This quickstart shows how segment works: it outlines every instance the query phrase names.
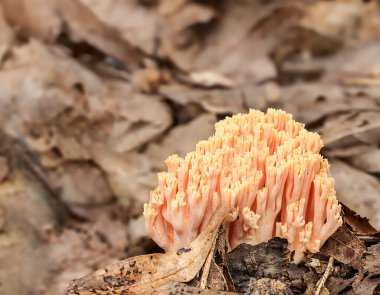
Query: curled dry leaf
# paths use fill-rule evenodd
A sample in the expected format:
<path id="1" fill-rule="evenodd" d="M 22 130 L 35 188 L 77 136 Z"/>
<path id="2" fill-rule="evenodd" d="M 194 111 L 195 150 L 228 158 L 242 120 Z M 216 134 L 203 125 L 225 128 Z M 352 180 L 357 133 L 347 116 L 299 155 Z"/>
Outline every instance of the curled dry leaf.
<path id="1" fill-rule="evenodd" d="M 218 230 L 229 210 L 226 206 L 220 206 L 216 211 L 205 228 L 199 236 L 186 248 L 181 249 L 176 252 L 169 252 L 165 254 L 153 254 L 134 257 L 118 262 L 87 276 L 72 282 L 66 294 L 106 294 L 112 292 L 115 294 L 148 294 L 157 288 L 171 281 L 178 282 L 187 282 L 193 279 L 197 275 L 210 251 L 212 245 L 216 237 Z"/>
<path id="2" fill-rule="evenodd" d="M 342 203 L 342 208 L 344 213 L 343 217 L 345 224 L 348 224 L 352 229 L 355 234 L 360 235 L 371 235 L 375 234 L 380 233 L 380 232 L 373 228 L 371 224 L 369 222 L 368 218 L 360 216 L 343 204 Z"/>

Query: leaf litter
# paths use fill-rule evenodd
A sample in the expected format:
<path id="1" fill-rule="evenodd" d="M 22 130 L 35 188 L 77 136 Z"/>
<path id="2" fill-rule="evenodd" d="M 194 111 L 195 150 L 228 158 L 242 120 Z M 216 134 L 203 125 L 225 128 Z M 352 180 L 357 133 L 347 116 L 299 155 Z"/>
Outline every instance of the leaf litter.
<path id="1" fill-rule="evenodd" d="M 287 263 L 289 258 L 282 241 L 274 241 L 229 252 L 218 241 L 211 255 L 202 252 L 189 283 L 167 281 L 154 289 L 157 294 L 183 293 L 216 294 L 231 292 L 289 294 L 312 293 L 327 270 L 329 257 L 334 257 L 333 267 L 319 294 L 374 294 L 380 289 L 378 280 L 380 215 L 379 150 L 380 146 L 379 77 L 379 3 L 375 1 L 219 1 L 122 1 L 78 0 L 56 1 L 2 0 L 0 4 L 0 123 L 0 294 L 63 294 L 71 281 L 127 257 L 133 247 L 140 253 L 157 253 L 160 249 L 150 240 L 141 241 L 141 227 L 132 226 L 142 213 L 142 205 L 156 184 L 155 173 L 162 169 L 162 161 L 171 153 L 187 154 L 198 141 L 211 136 L 213 123 L 227 115 L 246 112 L 249 107 L 264 110 L 270 107 L 283 108 L 322 136 L 325 146 L 322 152 L 329 158 L 339 200 L 348 207 L 344 216 L 346 225 L 329 240 L 324 253 L 311 257 L 299 268 Z M 209 263 L 207 275 L 201 270 L 206 259 Z M 272 258 L 272 262 L 264 259 L 265 255 Z"/>

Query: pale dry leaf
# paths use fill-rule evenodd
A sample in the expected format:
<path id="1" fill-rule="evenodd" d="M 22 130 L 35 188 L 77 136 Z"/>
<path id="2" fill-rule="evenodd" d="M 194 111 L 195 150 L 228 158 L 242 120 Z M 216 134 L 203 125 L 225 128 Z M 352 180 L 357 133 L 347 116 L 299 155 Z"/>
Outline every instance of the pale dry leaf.
<path id="1" fill-rule="evenodd" d="M 62 165 L 51 174 L 50 175 L 50 179 L 54 178 L 54 187 L 60 190 L 60 199 L 70 206 L 96 206 L 103 205 L 112 200 L 113 195 L 110 190 L 104 174 L 99 168 L 93 165 L 85 163 L 69 163 Z"/>
<path id="2" fill-rule="evenodd" d="M 185 5 L 180 6 L 177 10 L 175 14 L 167 14 L 166 17 L 168 24 L 170 28 L 174 29 L 175 32 L 180 32 L 185 29 L 196 24 L 207 23 L 211 21 L 215 17 L 216 13 L 215 9 L 211 6 L 204 5 L 196 3 L 192 3 L 191 1 L 187 1 Z"/>
<path id="3" fill-rule="evenodd" d="M 57 4 L 63 18 L 67 24 L 70 32 L 74 35 L 73 38 L 85 41 L 109 55 L 110 55 L 122 61 L 127 68 L 132 69 L 136 69 L 142 58 L 141 52 L 135 48 L 128 42 L 122 38 L 119 32 L 114 28 L 105 24 L 85 5 L 78 0 L 67 0 L 65 1 L 58 1 Z"/>
<path id="4" fill-rule="evenodd" d="M 355 95 L 350 96 L 346 95 L 344 88 L 334 83 L 325 83 L 301 83 L 281 88 L 281 95 L 284 105 L 284 109 L 290 112 L 300 121 L 307 124 L 310 124 L 326 117 L 327 115 L 345 111 L 364 110 L 375 110 L 379 108 L 376 102 L 372 97 Z"/>
<path id="5" fill-rule="evenodd" d="M 104 23 L 114 28 L 119 32 L 123 39 L 129 42 L 147 53 L 153 53 L 156 45 L 156 39 L 159 33 L 160 19 L 159 13 L 157 11 L 154 7 L 147 7 L 143 5 L 138 1 L 110 0 L 111 1 L 93 0 L 79 0 L 90 10 Z"/>
<path id="6" fill-rule="evenodd" d="M 14 39 L 14 33 L 6 18 L 5 17 L 4 9 L 2 5 L 0 5 L 0 33 L 1 31 L 0 40 L 0 60 L 2 60 L 10 45 Z"/>
<path id="7" fill-rule="evenodd" d="M 380 140 L 380 111 L 361 111 L 357 112 L 353 111 L 348 113 L 343 113 L 339 115 L 331 116 L 325 121 L 324 126 L 317 131 L 322 134 L 323 141 L 326 147 L 332 148 L 351 145 L 357 145 L 358 143 L 377 144 Z"/>
<path id="8" fill-rule="evenodd" d="M 13 25 L 28 35 L 36 37 L 46 41 L 53 42 L 64 29 L 64 23 L 73 42 L 84 41 L 109 55 L 121 60 L 127 68 L 136 69 L 143 55 L 127 41 L 123 39 L 118 31 L 112 27 L 104 23 L 86 6 L 78 0 L 69 0 L 63 1 L 53 0 L 49 1 L 37 0 L 19 0 L 13 1 L 4 0 L 2 2 L 6 19 Z"/>
<path id="9" fill-rule="evenodd" d="M 214 72 L 205 71 L 203 72 L 191 72 L 189 75 L 189 81 L 194 84 L 198 86 L 210 87 L 219 86 L 225 87 L 228 88 L 234 87 L 235 85 L 234 81 L 224 76 Z"/>
<path id="10" fill-rule="evenodd" d="M 53 42 L 60 32 L 62 24 L 62 20 L 59 15 L 57 9 L 56 1 L 32 0 L 2 0 L 1 2 L 7 21 L 19 30 L 24 34 L 34 36 L 48 42 Z"/>
<path id="11" fill-rule="evenodd" d="M 152 166 L 157 169 L 163 169 L 163 162 L 167 157 L 168 155 L 177 154 L 182 157 L 192 150 L 193 150 L 198 141 L 206 139 L 214 133 L 214 125 L 216 122 L 216 117 L 212 114 L 202 114 L 186 124 L 176 126 L 166 135 L 160 143 L 152 143 L 147 149 L 146 153 Z"/>
<path id="12" fill-rule="evenodd" d="M 380 149 L 373 148 L 371 150 L 357 154 L 347 160 L 352 164 L 352 165 L 358 168 L 367 172 L 373 173 L 377 173 L 380 172 Z"/>
<path id="13" fill-rule="evenodd" d="M 158 8 L 159 13 L 165 16 L 170 15 L 177 12 L 182 7 L 186 4 L 187 0 L 161 0 Z"/>
<path id="14" fill-rule="evenodd" d="M 149 200 L 149 192 L 153 189 L 156 178 L 155 173 L 153 173 L 149 159 L 145 156 L 134 152 L 124 155 L 115 153 L 101 146 L 94 146 L 92 150 L 92 155 L 94 160 L 106 174 L 109 185 L 114 195 L 119 199 L 120 203 L 126 206 L 130 205 L 131 201 L 134 201 L 141 205 L 141 204 Z"/>
<path id="15" fill-rule="evenodd" d="M 357 23 L 363 13 L 366 6 L 364 2 L 357 0 L 350 0 L 348 1 L 344 1 L 324 2 L 326 1 L 317 2 L 309 7 L 308 8 L 305 15 L 300 22 L 302 26 L 318 32 L 318 33 L 328 35 L 333 37 L 342 38 L 346 36 L 349 37 L 353 35 L 353 33 L 357 27 Z"/>
<path id="16" fill-rule="evenodd" d="M 0 183 L 0 205 L 5 223 L 0 234 L 0 254 L 1 268 L 6 271 L 0 271 L 0 294 L 31 294 L 42 291 L 43 285 L 45 287 L 51 275 L 51 265 L 47 256 L 48 250 L 42 238 L 44 230 L 57 226 L 58 222 L 58 216 L 55 211 L 56 207 L 51 207 L 47 201 L 51 196 L 41 184 L 33 177 L 19 169 L 13 172 L 7 180 Z M 36 269 L 38 269 L 38 274 L 36 277 Z"/>
<path id="17" fill-rule="evenodd" d="M 127 292 L 135 294 L 146 294 L 171 281 L 180 282 L 187 282 L 194 278 L 199 271 L 208 255 L 212 245 L 215 239 L 219 228 L 229 211 L 227 207 L 219 206 L 208 223 L 205 228 L 195 240 L 185 249 L 181 249 L 176 252 L 171 252 L 164 254 L 153 254 L 134 257 L 118 262 L 87 276 L 72 282 L 68 290 L 68 294 L 106 294 L 112 290 L 116 294 L 124 294 Z"/>
<path id="18" fill-rule="evenodd" d="M 112 106 L 112 111 L 118 119 L 117 121 L 113 123 L 107 135 L 107 144 L 109 148 L 117 153 L 123 153 L 135 149 L 163 132 L 171 125 L 172 121 L 170 110 L 168 106 L 158 99 L 160 97 L 154 97 L 141 94 L 137 94 L 127 99 L 122 99 L 123 97 L 115 97 L 114 99 L 115 105 Z M 124 94 L 120 93 L 121 96 Z"/>
<path id="19" fill-rule="evenodd" d="M 374 150 L 374 147 L 369 145 L 363 144 L 358 144 L 360 145 L 348 146 L 347 146 L 339 148 L 329 149 L 325 151 L 328 156 L 332 158 L 334 157 L 341 158 L 349 158 L 351 157 L 355 158 L 355 156 L 368 153 Z"/>
<path id="20" fill-rule="evenodd" d="M 380 184 L 378 179 L 350 166 L 339 160 L 330 160 L 331 169 L 331 173 L 335 180 L 335 187 L 339 201 L 343 203 L 350 208 L 359 214 L 359 215 L 367 217 L 375 229 L 380 230 L 380 217 L 378 213 L 380 210 Z"/>
<path id="21" fill-rule="evenodd" d="M 145 69 L 139 70 L 134 73 L 132 77 L 132 84 L 135 90 L 139 92 L 149 93 L 154 92 L 156 91 L 161 83 L 161 74 L 159 70 L 151 68 L 147 68 L 149 69 Z"/>
<path id="22" fill-rule="evenodd" d="M 276 26 L 272 31 L 271 36 L 258 33 L 256 35 L 256 26 L 260 26 L 262 22 L 266 24 L 271 17 L 271 13 L 284 4 L 259 2 L 255 1 L 240 1 L 238 6 L 231 2 L 226 2 L 223 12 L 215 15 L 215 22 L 211 22 L 210 20 L 202 26 L 211 29 L 204 32 L 213 34 L 206 38 L 202 35 L 190 30 L 182 30 L 182 34 L 173 34 L 169 29 L 169 34 L 164 33 L 161 37 L 163 41 L 162 50 L 164 56 L 168 56 L 178 67 L 189 72 L 210 71 L 229 77 L 233 77 L 234 81 L 240 84 L 246 84 L 261 81 L 275 77 L 277 73 L 274 64 L 268 57 L 268 53 L 276 42 L 274 35 L 273 30 L 280 30 L 285 26 Z M 185 10 L 187 5 L 186 4 L 180 9 Z M 273 17 L 272 21 L 277 22 L 277 18 Z M 174 15 L 180 15 L 180 12 Z M 169 19 L 168 24 L 171 24 Z M 292 18 L 288 17 L 287 20 Z"/>
<path id="23" fill-rule="evenodd" d="M 244 91 L 241 89 L 218 89 L 208 90 L 193 88 L 179 84 L 173 84 L 169 85 L 164 85 L 160 87 L 160 94 L 181 105 L 193 104 L 197 104 L 209 112 L 218 114 L 221 113 L 233 113 L 233 114 L 246 111 L 244 104 Z"/>

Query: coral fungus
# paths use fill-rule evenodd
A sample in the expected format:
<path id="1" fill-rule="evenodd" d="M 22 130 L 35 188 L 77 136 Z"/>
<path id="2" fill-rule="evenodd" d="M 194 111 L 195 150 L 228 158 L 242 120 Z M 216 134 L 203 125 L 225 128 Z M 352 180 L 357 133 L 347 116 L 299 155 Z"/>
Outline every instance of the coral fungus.
<path id="1" fill-rule="evenodd" d="M 340 214 L 341 208 L 337 201 L 334 189 L 334 180 L 327 174 L 329 169 L 328 162 L 318 153 L 323 145 L 319 135 L 305 130 L 303 124 L 294 121 L 291 115 L 281 110 L 268 109 L 267 114 L 252 109 L 248 114 L 239 114 L 217 122 L 215 135 L 197 144 L 195 151 L 188 153 L 184 159 L 172 154 L 165 162 L 169 171 L 158 174 L 158 186 L 151 194 L 150 202 L 144 206 L 144 212 L 148 234 L 166 251 L 176 250 L 186 246 L 199 235 L 220 203 L 224 203 L 237 210 L 237 218 L 226 225 L 227 234 L 229 245 L 233 248 L 242 243 L 256 244 L 267 241 L 274 237 L 287 238 L 290 251 L 295 251 L 294 262 L 302 261 L 305 251 L 317 252 L 330 235 L 343 223 Z"/>

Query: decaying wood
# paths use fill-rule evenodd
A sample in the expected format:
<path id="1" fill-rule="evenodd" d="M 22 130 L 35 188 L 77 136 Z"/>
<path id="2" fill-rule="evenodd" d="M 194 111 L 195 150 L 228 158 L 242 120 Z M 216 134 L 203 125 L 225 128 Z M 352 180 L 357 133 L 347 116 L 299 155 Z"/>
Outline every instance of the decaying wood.
<path id="1" fill-rule="evenodd" d="M 227 264 L 237 291 L 247 294 L 252 294 L 255 292 L 262 292 L 257 294 L 313 294 L 317 283 L 324 274 L 328 265 L 328 257 L 323 255 L 318 254 L 309 262 L 297 265 L 290 262 L 290 254 L 287 250 L 287 244 L 286 240 L 275 238 L 266 243 L 259 244 L 254 246 L 246 244 L 240 245 L 231 252 L 227 254 Z M 333 277 L 336 286 L 338 286 L 332 294 L 336 294 L 345 288 L 346 284 L 351 284 L 356 273 L 350 265 L 339 263 L 339 267 L 335 268 L 331 271 L 329 280 Z M 264 289 L 264 282 L 268 283 L 267 289 Z"/>

